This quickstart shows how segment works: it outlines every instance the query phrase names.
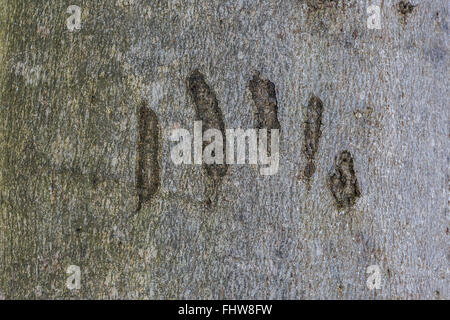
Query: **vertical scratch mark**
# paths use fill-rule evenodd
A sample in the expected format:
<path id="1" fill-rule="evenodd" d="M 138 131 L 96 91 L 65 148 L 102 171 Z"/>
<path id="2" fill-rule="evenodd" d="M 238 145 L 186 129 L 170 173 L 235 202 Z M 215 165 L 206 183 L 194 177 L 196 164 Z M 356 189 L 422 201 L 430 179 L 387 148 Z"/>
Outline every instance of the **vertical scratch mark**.
<path id="1" fill-rule="evenodd" d="M 254 76 L 249 82 L 249 88 L 252 95 L 252 98 L 257 108 L 256 113 L 256 125 L 258 129 L 263 129 L 265 128 L 269 130 L 281 128 L 278 118 L 278 106 L 275 87 L 274 83 L 267 79 L 262 78 L 259 72 L 255 72 Z"/>
<path id="2" fill-rule="evenodd" d="M 154 111 L 150 109 L 145 105 L 140 106 L 138 116 L 138 140 L 137 145 L 136 176 L 136 188 L 138 195 L 137 212 L 141 209 L 143 204 L 149 203 L 159 188 L 160 184 L 160 165 L 158 159 L 160 148 L 160 138 L 161 138 L 159 122 L 157 116 Z"/>
<path id="3" fill-rule="evenodd" d="M 340 210 L 352 207 L 361 195 L 360 189 L 354 168 L 354 163 L 352 155 L 347 151 L 342 151 L 336 156 L 335 163 L 335 172 L 330 175 L 328 179 L 328 185 L 336 204 L 336 207 Z"/>
<path id="4" fill-rule="evenodd" d="M 197 120 L 202 120 L 202 130 L 203 134 L 209 129 L 216 129 L 220 131 L 225 140 L 225 129 L 224 118 L 221 110 L 218 105 L 218 101 L 214 92 L 206 82 L 203 74 L 199 70 L 195 70 L 187 77 L 187 85 L 188 91 L 194 103 Z M 226 174 L 229 167 L 225 164 L 205 164 L 204 167 L 208 175 L 212 180 L 212 185 L 208 188 L 210 192 L 215 198 L 217 201 L 218 189 L 220 186 L 223 178 Z M 226 143 L 223 143 L 223 154 L 225 158 L 225 149 Z M 203 150 L 206 145 L 205 141 L 203 144 Z M 210 198 L 208 201 L 211 202 Z"/>
<path id="5" fill-rule="evenodd" d="M 313 95 L 310 99 L 304 111 L 304 141 L 303 152 L 307 160 L 307 163 L 303 172 L 303 176 L 309 185 L 310 178 L 315 174 L 316 166 L 314 160 L 316 154 L 318 150 L 321 133 L 322 118 L 323 110 L 323 104 L 321 100 L 317 97 Z"/>

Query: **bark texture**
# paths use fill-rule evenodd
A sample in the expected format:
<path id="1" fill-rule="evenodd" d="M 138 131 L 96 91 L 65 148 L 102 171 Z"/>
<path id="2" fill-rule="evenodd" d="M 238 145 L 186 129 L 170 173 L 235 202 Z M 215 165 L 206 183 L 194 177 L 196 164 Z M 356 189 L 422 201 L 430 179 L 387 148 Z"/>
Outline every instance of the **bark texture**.
<path id="1" fill-rule="evenodd" d="M 0 86 L 0 298 L 119 298 L 146 299 L 179 298 L 366 299 L 449 298 L 448 195 L 448 8 L 446 0 L 414 1 L 411 8 L 393 0 L 367 1 L 235 0 L 146 0 L 88 1 L 0 0 Z M 254 128 L 256 108 L 248 84 L 256 73 L 275 84 L 278 120 L 281 128 L 280 167 L 277 175 L 261 176 L 256 166 L 231 164 L 222 179 L 215 206 L 206 205 L 212 182 L 200 165 L 174 165 L 170 158 L 170 129 L 180 127 L 192 130 L 196 111 L 185 81 L 197 69 L 215 94 L 226 128 Z M 136 188 L 136 160 L 138 155 L 139 109 L 143 104 L 154 111 L 162 131 L 160 151 L 160 186 L 138 212 L 139 193 Z M 353 205 L 339 210 L 327 184 L 337 156 L 345 150 L 351 154 L 360 194 Z M 305 129 L 304 109 L 313 95 L 323 102 L 319 140 L 314 156 L 314 170 L 307 183 L 299 177 L 310 160 L 304 153 Z M 66 25 L 67 7 L 72 4 L 82 7 L 81 30 L 70 32 Z M 81 290 L 66 289 L 67 266 L 74 265 L 81 267 Z M 381 30 L 367 29 L 367 7 L 373 3 L 381 7 Z M 368 290 L 366 268 L 377 264 L 381 270 L 381 290 Z"/>

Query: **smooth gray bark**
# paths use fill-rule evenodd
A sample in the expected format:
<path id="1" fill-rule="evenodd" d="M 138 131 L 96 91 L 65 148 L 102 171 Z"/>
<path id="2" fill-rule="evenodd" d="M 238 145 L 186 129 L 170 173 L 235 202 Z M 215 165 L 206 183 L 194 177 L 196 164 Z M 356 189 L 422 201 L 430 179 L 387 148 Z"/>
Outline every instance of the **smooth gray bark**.
<path id="1" fill-rule="evenodd" d="M 249 1 L 195 0 L 147 1 L 23 1 L 1 0 L 0 65 L 1 90 L 0 111 L 0 296 L 6 298 L 111 298 L 160 299 L 164 298 L 381 299 L 449 299 L 448 272 L 450 257 L 448 245 L 448 15 L 447 0 L 422 1 L 409 13 L 401 13 L 397 1 L 303 1 L 295 0 Z M 195 69 L 199 69 L 215 93 L 227 128 L 253 128 L 255 107 L 248 84 L 256 71 L 275 84 L 281 130 L 280 167 L 277 175 L 261 176 L 257 166 L 231 165 L 217 193 L 217 206 L 204 205 L 212 183 L 201 166 L 174 166 L 169 155 L 174 144 L 168 138 L 173 127 L 193 129 L 195 110 L 186 88 L 186 78 Z M 157 114 L 162 129 L 161 160 L 161 187 L 150 202 L 134 215 L 138 196 L 135 187 L 138 111 L 143 102 Z M 351 152 L 362 195 L 353 207 L 338 211 L 327 183 L 337 155 L 345 149 Z M 313 93 L 323 101 L 322 133 L 315 157 L 316 170 L 308 184 L 299 178 L 308 160 L 303 152 L 305 107 Z M 81 31 L 70 32 L 66 27 L 67 8 L 72 3 L 83 9 Z M 81 266 L 81 290 L 66 289 L 67 266 Z M 381 30 L 367 29 L 367 6 L 381 5 Z M 381 270 L 381 290 L 368 290 L 366 268 L 377 264 Z"/>

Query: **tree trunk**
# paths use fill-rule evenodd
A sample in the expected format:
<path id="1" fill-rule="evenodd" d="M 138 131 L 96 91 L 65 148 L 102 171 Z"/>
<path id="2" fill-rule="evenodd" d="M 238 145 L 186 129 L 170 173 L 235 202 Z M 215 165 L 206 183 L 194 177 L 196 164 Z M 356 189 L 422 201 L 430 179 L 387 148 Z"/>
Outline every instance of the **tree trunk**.
<path id="1" fill-rule="evenodd" d="M 424 1 L 413 7 L 399 1 L 339 1 L 261 0 L 73 1 L 82 8 L 81 29 L 68 30 L 68 1 L 0 0 L 2 24 L 0 31 L 1 79 L 0 122 L 0 298 L 42 298 L 221 299 L 226 298 L 257 299 L 448 299 L 448 163 L 447 0 Z M 256 74 L 274 85 L 280 134 L 280 158 L 278 174 L 263 176 L 256 165 L 230 165 L 218 184 L 201 165 L 174 165 L 170 155 L 174 143 L 169 140 L 172 128 L 193 129 L 197 109 L 187 86 L 188 76 L 198 69 L 215 97 L 226 128 L 254 128 L 258 103 L 249 84 Z M 373 4 L 381 8 L 381 29 L 368 29 L 366 8 Z M 70 264 L 81 267 L 81 289 L 70 290 L 66 284 Z M 371 264 L 380 267 L 381 287 L 371 289 L 367 282 Z M 152 148 L 145 150 L 146 138 L 138 130 L 161 130 L 161 140 L 150 138 Z M 143 105 L 157 116 L 144 126 L 139 111 Z M 342 166 L 348 153 L 353 166 Z M 150 154 L 150 163 L 136 161 Z M 151 168 L 136 169 L 141 162 Z"/>

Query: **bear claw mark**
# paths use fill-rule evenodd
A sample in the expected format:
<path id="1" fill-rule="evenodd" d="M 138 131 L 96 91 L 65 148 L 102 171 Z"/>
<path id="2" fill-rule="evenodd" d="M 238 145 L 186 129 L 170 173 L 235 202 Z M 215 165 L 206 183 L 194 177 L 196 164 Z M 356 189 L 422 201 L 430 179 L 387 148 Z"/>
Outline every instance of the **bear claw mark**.
<path id="1" fill-rule="evenodd" d="M 337 6 L 336 5 L 340 2 L 339 1 L 333 0 L 306 0 L 306 4 L 312 9 L 316 9 L 314 10 L 320 9 Z"/>
<path id="2" fill-rule="evenodd" d="M 354 165 L 352 155 L 347 151 L 343 151 L 335 157 L 335 172 L 328 177 L 328 186 L 335 200 L 336 206 L 339 210 L 347 209 L 355 205 L 356 201 L 361 195 L 360 189 L 354 169 Z"/>
<path id="3" fill-rule="evenodd" d="M 408 14 L 412 13 L 414 9 L 417 5 L 412 5 L 410 2 L 406 1 L 400 1 L 397 6 L 398 8 L 398 10 L 401 14 L 406 16 Z"/>
<path id="4" fill-rule="evenodd" d="M 249 88 L 252 95 L 252 98 L 257 108 L 256 112 L 256 116 L 257 128 L 261 129 L 265 128 L 269 130 L 281 128 L 278 118 L 278 107 L 275 87 L 274 83 L 267 79 L 261 78 L 259 72 L 255 72 L 254 76 L 249 82 Z"/>
<path id="5" fill-rule="evenodd" d="M 140 106 L 138 116 L 138 140 L 137 144 L 136 179 L 136 188 L 138 196 L 138 202 L 136 212 L 140 211 L 143 204 L 150 202 L 154 195 L 158 191 L 160 184 L 160 165 L 158 159 L 160 148 L 160 138 L 161 136 L 159 122 L 157 116 L 154 111 L 150 109 L 145 105 Z"/>
<path id="6" fill-rule="evenodd" d="M 216 129 L 220 131 L 225 138 L 225 130 L 224 117 L 221 110 L 218 105 L 218 101 L 214 92 L 208 84 L 206 83 L 204 75 L 198 70 L 194 70 L 187 78 L 187 85 L 188 91 L 194 103 L 197 120 L 202 120 L 202 130 L 203 134 L 209 129 Z M 205 164 L 204 167 L 208 175 L 212 180 L 212 185 L 208 188 L 210 192 L 217 202 L 217 190 L 220 186 L 223 178 L 227 173 L 229 167 L 225 164 Z M 225 155 L 225 143 L 223 143 L 223 155 Z M 207 143 L 203 143 L 203 151 L 204 149 Z"/>
<path id="7" fill-rule="evenodd" d="M 307 164 L 304 169 L 303 176 L 308 182 L 315 172 L 316 168 L 314 161 L 315 155 L 317 153 L 319 145 L 319 141 L 321 136 L 321 131 L 323 108 L 323 104 L 321 100 L 317 97 L 313 95 L 310 99 L 307 106 L 304 110 L 304 124 L 305 122 L 304 131 L 304 141 L 303 152 L 307 159 Z"/>

